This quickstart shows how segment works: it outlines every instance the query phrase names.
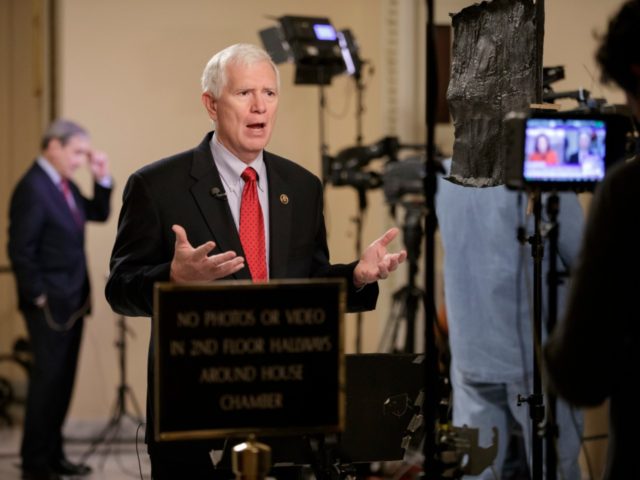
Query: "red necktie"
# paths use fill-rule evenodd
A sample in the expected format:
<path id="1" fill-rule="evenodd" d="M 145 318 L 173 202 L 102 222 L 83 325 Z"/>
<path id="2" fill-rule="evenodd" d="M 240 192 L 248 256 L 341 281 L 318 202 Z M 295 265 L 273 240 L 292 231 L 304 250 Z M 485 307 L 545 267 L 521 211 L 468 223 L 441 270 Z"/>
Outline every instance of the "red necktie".
<path id="1" fill-rule="evenodd" d="M 60 187 L 61 189 L 67 204 L 73 216 L 75 221 L 78 226 L 83 226 L 83 220 L 81 215 L 76 206 L 68 181 L 65 177 L 60 180 Z"/>
<path id="2" fill-rule="evenodd" d="M 244 170 L 241 176 L 245 183 L 242 195 L 240 210 L 239 232 L 241 241 L 252 278 L 255 281 L 267 280 L 266 255 L 264 232 L 264 224 L 262 212 L 258 196 L 257 187 L 257 174 L 253 168 L 249 167 Z"/>

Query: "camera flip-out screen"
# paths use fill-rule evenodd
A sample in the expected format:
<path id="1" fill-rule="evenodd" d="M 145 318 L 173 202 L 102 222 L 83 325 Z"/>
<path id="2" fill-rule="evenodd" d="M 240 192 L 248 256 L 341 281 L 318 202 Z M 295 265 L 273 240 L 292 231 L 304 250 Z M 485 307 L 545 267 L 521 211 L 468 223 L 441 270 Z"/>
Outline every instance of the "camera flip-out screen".
<path id="1" fill-rule="evenodd" d="M 630 117 L 626 112 L 620 111 L 603 113 L 602 112 L 513 112 L 507 115 L 505 122 L 506 135 L 509 140 L 506 146 L 505 185 L 513 189 L 570 190 L 580 191 L 592 190 L 604 177 L 607 170 L 615 163 L 628 155 L 630 146 L 629 137 L 632 127 Z"/>
<path id="2" fill-rule="evenodd" d="M 523 176 L 525 182 L 554 182 L 587 183 L 598 182 L 604 177 L 605 168 L 607 126 L 606 122 L 600 119 L 562 118 L 527 118 L 525 127 L 524 162 Z"/>

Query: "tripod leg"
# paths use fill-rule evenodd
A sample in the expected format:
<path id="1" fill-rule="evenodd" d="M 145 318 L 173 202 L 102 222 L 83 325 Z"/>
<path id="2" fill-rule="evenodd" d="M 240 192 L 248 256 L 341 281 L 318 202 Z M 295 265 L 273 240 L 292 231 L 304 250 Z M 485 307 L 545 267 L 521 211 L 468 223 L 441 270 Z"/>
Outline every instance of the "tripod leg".
<path id="1" fill-rule="evenodd" d="M 138 403 L 133 391 L 129 386 L 125 386 L 125 402 L 127 395 L 133 407 L 133 414 L 125 410 L 124 414 L 134 421 L 134 422 L 138 424 L 140 423 L 144 423 L 144 416 L 140 407 L 139 403 Z M 126 405 L 126 403 L 123 404 Z"/>
<path id="2" fill-rule="evenodd" d="M 396 344 L 399 334 L 400 328 L 407 315 L 406 306 L 407 287 L 404 287 L 393 294 L 393 301 L 387 322 L 380 341 L 378 351 L 381 352 L 390 352 L 405 351 L 405 347 L 398 349 Z"/>

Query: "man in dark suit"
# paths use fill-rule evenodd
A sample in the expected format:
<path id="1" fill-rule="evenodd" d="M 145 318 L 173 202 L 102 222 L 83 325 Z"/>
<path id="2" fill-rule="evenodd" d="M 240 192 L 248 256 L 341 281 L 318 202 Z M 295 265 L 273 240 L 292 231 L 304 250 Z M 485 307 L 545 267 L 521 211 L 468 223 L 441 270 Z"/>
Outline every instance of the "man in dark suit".
<path id="1" fill-rule="evenodd" d="M 56 120 L 43 135 L 41 154 L 17 184 L 11 199 L 8 253 L 16 279 L 20 310 L 25 318 L 35 364 L 30 373 L 21 453 L 23 479 L 55 479 L 62 475 L 84 475 L 92 471 L 87 465 L 69 463 L 63 451 L 62 428 L 72 394 L 84 316 L 90 311 L 90 288 L 84 248 L 86 221 L 105 221 L 109 215 L 111 187 L 107 155 L 92 149 L 88 133 L 84 128 L 70 121 Z M 95 182 L 93 199 L 87 199 L 70 179 L 75 171 L 88 161 Z"/>
<path id="2" fill-rule="evenodd" d="M 592 140 L 592 132 L 584 130 L 579 133 L 578 140 L 578 149 L 568 157 L 566 164 L 575 165 L 583 165 L 592 164 L 599 160 L 597 155 L 591 150 Z"/>
<path id="3" fill-rule="evenodd" d="M 348 265 L 330 265 L 323 214 L 323 192 L 320 180 L 299 165 L 264 150 L 270 138 L 278 105 L 279 77 L 277 69 L 265 51 L 252 45 L 238 44 L 227 48 L 210 58 L 202 77 L 202 101 L 216 128 L 195 148 L 148 165 L 131 175 L 125 188 L 117 235 L 111 259 L 111 272 L 106 288 L 106 298 L 117 313 L 132 316 L 152 316 L 152 286 L 159 281 L 211 281 L 219 279 L 249 279 L 260 280 L 286 278 L 341 277 L 348 280 L 347 302 L 349 311 L 363 311 L 375 308 L 378 291 L 376 280 L 387 277 L 406 257 L 406 252 L 388 253 L 386 247 L 398 234 L 398 229 L 391 229 L 367 248 L 359 261 Z M 153 479 L 211 479 L 215 473 L 208 453 L 212 446 L 207 443 L 170 445 L 154 443 L 153 436 L 152 388 L 148 388 L 147 439 Z M 255 222 L 260 241 L 245 240 L 245 195 L 252 186 L 260 204 Z M 149 383 L 153 377 L 150 351 Z"/>

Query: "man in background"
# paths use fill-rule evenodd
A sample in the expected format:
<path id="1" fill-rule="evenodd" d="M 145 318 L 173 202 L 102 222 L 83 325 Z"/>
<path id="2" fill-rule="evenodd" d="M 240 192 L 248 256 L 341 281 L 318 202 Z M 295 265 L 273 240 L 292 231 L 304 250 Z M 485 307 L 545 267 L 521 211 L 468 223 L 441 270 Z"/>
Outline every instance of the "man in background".
<path id="1" fill-rule="evenodd" d="M 640 418 L 635 391 L 638 367 L 640 363 L 640 329 L 638 301 L 640 261 L 638 212 L 640 208 L 640 164 L 636 156 L 628 162 L 620 162 L 608 171 L 592 201 L 585 235 L 568 301 L 565 319 L 554 332 L 545 348 L 548 377 L 559 395 L 576 405 L 595 406 L 609 399 L 609 431 L 607 464 L 603 478 L 607 480 L 640 478 L 640 464 L 637 459 L 637 436 L 640 429 Z M 611 21 L 597 53 L 596 58 L 602 69 L 602 80 L 611 81 L 624 90 L 636 121 L 640 115 L 640 0 L 626 2 Z"/>
<path id="2" fill-rule="evenodd" d="M 592 132 L 587 130 L 583 130 L 579 132 L 577 150 L 570 155 L 569 156 L 566 162 L 567 164 L 578 165 L 593 163 L 598 160 L 597 154 L 591 150 L 592 140 Z"/>
<path id="3" fill-rule="evenodd" d="M 106 296 L 114 311 L 129 316 L 152 316 L 152 293 L 155 282 L 215 281 L 221 279 L 241 279 L 257 281 L 290 278 L 337 277 L 347 279 L 347 307 L 350 312 L 375 309 L 378 292 L 377 280 L 385 278 L 406 258 L 406 252 L 388 253 L 387 246 L 399 233 L 394 227 L 365 249 L 359 261 L 346 265 L 330 265 L 323 212 L 323 194 L 321 180 L 295 163 L 264 150 L 271 136 L 280 95 L 278 70 L 266 51 L 252 45 L 235 44 L 219 52 L 210 59 L 203 72 L 201 100 L 216 128 L 195 148 L 148 165 L 131 175 L 125 187 L 117 234 L 112 254 Z M 234 476 L 230 471 L 215 471 L 209 453 L 216 445 L 211 442 L 154 442 L 152 354 L 150 350 L 146 437 L 153 479 L 206 479 Z"/>
<path id="4" fill-rule="evenodd" d="M 85 222 L 90 221 L 105 221 L 109 217 L 111 186 L 107 155 L 92 149 L 89 135 L 83 127 L 71 121 L 61 119 L 53 122 L 43 135 L 40 155 L 15 187 L 10 204 L 8 253 L 16 279 L 19 307 L 25 319 L 33 357 L 33 365 L 30 371 L 21 454 L 22 479 L 37 480 L 55 480 L 61 475 L 86 475 L 92 470 L 87 465 L 71 463 L 64 454 L 62 429 L 72 395 L 84 317 L 90 310 L 90 289 L 85 252 Z M 87 163 L 95 181 L 93 199 L 86 198 L 71 179 L 75 171 Z"/>

